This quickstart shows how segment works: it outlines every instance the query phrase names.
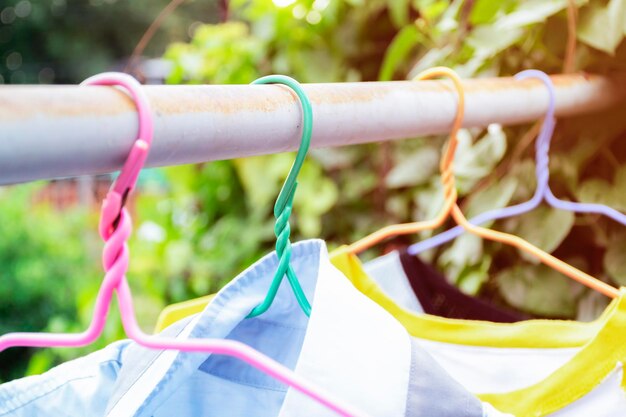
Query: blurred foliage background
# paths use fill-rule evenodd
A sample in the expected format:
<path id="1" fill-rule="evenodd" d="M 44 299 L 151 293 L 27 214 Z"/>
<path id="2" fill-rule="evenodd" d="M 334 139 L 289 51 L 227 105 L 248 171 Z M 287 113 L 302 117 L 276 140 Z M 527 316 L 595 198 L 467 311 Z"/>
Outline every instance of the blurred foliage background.
<path id="1" fill-rule="evenodd" d="M 0 83 L 76 83 L 95 73 L 113 68 L 122 69 L 127 65 L 126 61 L 146 29 L 170 0 L 3 0 L 0 4 Z M 174 40 L 188 38 L 190 29 L 199 24 L 198 16 L 204 17 L 206 24 L 220 21 L 220 4 L 214 1 L 190 1 L 167 19 L 144 51 L 152 57 L 162 54 L 168 43 Z"/>
<path id="2" fill-rule="evenodd" d="M 406 79 L 435 64 L 453 67 L 464 77 L 506 76 L 531 67 L 551 73 L 582 71 L 601 73 L 626 69 L 626 0 L 257 0 L 228 2 L 184 1 L 157 32 L 144 54 L 162 57 L 172 65 L 167 83 L 247 83 L 267 73 L 289 74 L 302 82 L 332 82 Z M 130 279 L 141 324 L 149 332 L 164 305 L 214 292 L 274 246 L 272 205 L 294 156 L 289 153 L 145 171 L 133 205 L 135 233 L 132 239 Z M 15 330 L 79 331 L 88 323 L 101 276 L 99 239 L 96 233 L 97 205 L 59 208 L 37 200 L 48 183 L 0 188 L 0 277 L 0 333 Z M 320 236 L 333 248 L 353 241 L 387 224 L 432 218 L 443 202 L 437 163 L 445 140 L 444 136 L 312 151 L 302 171 L 292 219 L 293 240 Z M 86 75 L 115 67 L 130 54 L 142 33 L 167 2 L 115 0 L 19 2 L 0 10 L 0 72 L 5 82 L 78 82 Z M 423 255 L 466 293 L 484 294 L 537 316 L 588 320 L 597 316 L 607 301 L 509 247 L 466 236 Z M 587 202 L 601 202 L 626 212 L 626 120 L 623 107 L 596 115 L 558 121 L 551 152 L 551 187 L 558 197 Z M 461 205 L 467 216 L 527 200 L 534 192 L 534 141 L 539 125 L 532 125 L 463 130 L 455 163 Z M 491 227 L 519 235 L 555 255 L 614 285 L 626 285 L 626 231 L 596 215 L 578 215 L 543 207 L 523 216 L 494 223 Z M 75 350 L 11 350 L 0 354 L 0 380 L 39 372 L 94 348 Z M 384 243 L 364 255 L 364 259 L 429 236 L 429 232 Z M 99 345 L 123 337 L 115 312 Z M 41 77 L 42 70 L 53 67 L 54 78 Z"/>

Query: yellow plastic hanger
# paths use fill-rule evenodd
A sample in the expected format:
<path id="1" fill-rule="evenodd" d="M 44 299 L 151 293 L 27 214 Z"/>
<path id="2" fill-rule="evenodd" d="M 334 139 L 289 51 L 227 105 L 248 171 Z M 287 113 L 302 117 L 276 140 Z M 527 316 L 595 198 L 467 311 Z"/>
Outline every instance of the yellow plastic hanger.
<path id="1" fill-rule="evenodd" d="M 420 73 L 415 79 L 422 80 L 440 76 L 446 76 L 452 79 L 458 94 L 458 105 L 457 112 L 450 135 L 448 145 L 440 163 L 445 201 L 441 212 L 433 220 L 400 224 L 385 227 L 348 246 L 346 250 L 352 253 L 357 254 L 390 237 L 401 235 L 412 234 L 425 230 L 432 230 L 442 225 L 447 218 L 451 215 L 455 222 L 464 228 L 469 232 L 485 239 L 500 242 L 515 247 L 536 257 L 543 263 L 571 278 L 611 298 L 617 298 L 620 294 L 619 290 L 566 263 L 536 247 L 518 236 L 496 231 L 471 224 L 465 217 L 456 202 L 457 197 L 453 167 L 454 154 L 458 143 L 457 135 L 462 123 L 465 102 L 464 91 L 460 78 L 453 70 L 445 67 L 435 67 Z"/>

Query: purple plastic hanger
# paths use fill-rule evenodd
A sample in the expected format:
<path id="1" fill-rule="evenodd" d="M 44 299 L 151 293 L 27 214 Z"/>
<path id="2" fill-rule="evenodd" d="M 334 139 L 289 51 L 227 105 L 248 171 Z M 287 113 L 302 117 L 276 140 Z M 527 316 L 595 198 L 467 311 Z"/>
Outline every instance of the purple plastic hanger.
<path id="1" fill-rule="evenodd" d="M 288 368 L 241 342 L 222 339 L 180 339 L 155 336 L 144 333 L 138 325 L 135 316 L 130 288 L 125 276 L 129 262 L 129 253 L 127 241 L 132 231 L 130 215 L 124 206 L 128 193 L 134 188 L 138 175 L 146 160 L 153 135 L 153 122 L 148 100 L 139 83 L 129 75 L 118 73 L 103 73 L 85 80 L 82 85 L 118 85 L 126 88 L 135 102 L 139 117 L 139 133 L 119 176 L 108 193 L 103 203 L 99 231 L 105 242 L 103 253 L 103 263 L 106 273 L 98 293 L 91 322 L 86 330 L 81 333 L 11 333 L 0 336 L 0 351 L 12 347 L 20 346 L 39 347 L 75 347 L 87 345 L 95 341 L 100 335 L 106 322 L 114 290 L 117 295 L 122 322 L 126 335 L 140 345 L 148 348 L 210 353 L 231 356 L 243 361 L 300 392 L 341 416 L 350 417 L 367 417 L 367 415 L 346 404 L 298 375 Z"/>
<path id="2" fill-rule="evenodd" d="M 558 199 L 552 192 L 549 186 L 549 154 L 550 144 L 556 122 L 554 115 L 555 111 L 555 91 L 552 81 L 548 75 L 542 71 L 530 69 L 520 72 L 514 77 L 519 80 L 530 78 L 538 78 L 546 85 L 549 95 L 548 109 L 540 132 L 536 141 L 536 165 L 535 170 L 537 181 L 537 188 L 531 199 L 523 203 L 500 209 L 490 210 L 469 220 L 473 225 L 480 225 L 495 220 L 521 215 L 535 209 L 543 201 L 556 208 L 577 213 L 591 213 L 602 214 L 626 226 L 626 215 L 610 207 L 600 204 L 572 202 Z M 407 249 L 408 253 L 414 255 L 441 245 L 450 241 L 463 234 L 466 230 L 459 226 L 457 226 L 438 235 L 412 245 Z"/>

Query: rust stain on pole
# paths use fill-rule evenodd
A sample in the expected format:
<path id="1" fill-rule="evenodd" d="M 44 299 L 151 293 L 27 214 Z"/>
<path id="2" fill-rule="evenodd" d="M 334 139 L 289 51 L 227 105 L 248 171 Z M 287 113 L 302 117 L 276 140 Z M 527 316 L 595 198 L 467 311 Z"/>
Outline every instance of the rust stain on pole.
<path id="1" fill-rule="evenodd" d="M 127 94 L 112 87 L 80 86 L 2 86 L 0 93 L 0 184 L 77 175 L 105 173 L 119 169 L 136 134 L 137 122 L 134 104 Z M 145 86 L 155 117 L 155 137 L 148 161 L 148 166 L 172 165 L 271 153 L 297 149 L 301 119 L 296 96 L 287 86 L 249 85 L 208 86 L 187 85 L 183 86 Z M 303 85 L 314 106 L 313 148 L 348 145 L 443 133 L 449 130 L 455 113 L 457 96 L 451 84 L 446 80 L 419 81 L 313 84 Z M 528 122 L 541 117 L 547 108 L 548 96 L 544 84 L 533 79 L 493 78 L 464 81 L 467 102 L 464 123 L 465 127 L 481 127 L 492 123 L 511 124 Z M 578 74 L 552 76 L 556 89 L 556 110 L 558 116 L 571 116 L 605 109 L 626 97 L 626 74 L 607 77 Z"/>
<path id="2" fill-rule="evenodd" d="M 2 86 L 0 90 L 0 120 L 4 121 L 29 119 L 43 114 L 53 117 L 108 116 L 135 111 L 134 103 L 126 94 L 112 87 L 92 86 L 87 87 L 69 86 Z M 156 113 L 163 115 L 172 115 L 190 113 L 215 113 L 228 115 L 252 112 L 272 112 L 282 107 L 292 105 L 298 100 L 288 87 L 281 86 L 253 86 L 247 85 L 225 86 L 186 86 L 146 86 L 146 92 Z M 314 105 L 361 103 L 371 102 L 396 92 L 427 93 L 454 93 L 448 81 L 430 80 L 369 83 L 309 84 L 304 86 Z M 626 96 L 626 78 L 622 76 L 605 77 L 582 74 L 552 76 L 558 94 L 563 89 L 589 87 L 587 94 L 593 95 L 585 99 L 593 102 L 591 108 L 602 108 L 604 103 L 611 104 Z M 492 78 L 463 81 L 469 100 L 473 94 L 492 93 L 502 93 L 543 88 L 539 81 L 530 79 L 519 81 L 512 78 Z"/>

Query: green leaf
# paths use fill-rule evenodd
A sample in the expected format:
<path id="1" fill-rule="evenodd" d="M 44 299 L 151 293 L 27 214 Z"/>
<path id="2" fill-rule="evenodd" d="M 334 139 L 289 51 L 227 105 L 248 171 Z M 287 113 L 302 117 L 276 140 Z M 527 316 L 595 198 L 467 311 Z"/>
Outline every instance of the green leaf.
<path id="1" fill-rule="evenodd" d="M 340 187 L 341 191 L 342 199 L 350 201 L 363 201 L 364 197 L 375 189 L 379 183 L 379 177 L 375 172 L 364 170 L 359 174 L 359 181 L 354 181 L 353 178 L 347 175 L 344 177 Z"/>
<path id="2" fill-rule="evenodd" d="M 297 220 L 296 225 L 302 234 L 307 237 L 316 237 L 320 235 L 321 231 L 321 216 L 332 208 L 338 200 L 339 193 L 337 187 L 334 182 L 327 178 L 325 178 L 321 167 L 313 161 L 309 160 L 304 163 L 299 177 L 298 186 L 294 202 L 294 210 Z"/>
<path id="3" fill-rule="evenodd" d="M 472 295 L 477 295 L 482 287 L 482 285 L 489 280 L 489 269 L 492 261 L 491 256 L 488 255 L 483 257 L 481 262 L 477 265 L 471 266 L 462 271 L 458 279 L 458 286 L 464 293 Z"/>
<path id="4" fill-rule="evenodd" d="M 583 182 L 579 187 L 577 191 L 578 199 L 582 202 L 603 204 L 626 213 L 626 166 L 622 166 L 616 173 L 612 184 L 600 179 L 590 179 Z"/>
<path id="5" fill-rule="evenodd" d="M 246 193 L 251 208 L 258 210 L 270 210 L 289 171 L 294 158 L 294 153 L 277 154 L 238 159 L 234 161 L 236 169 Z M 304 162 L 298 177 L 298 187 L 295 195 L 293 212 L 299 219 L 299 230 L 306 236 L 319 236 L 321 229 L 321 215 L 328 211 L 336 202 L 338 198 L 338 191 L 336 185 L 330 179 L 325 178 L 320 164 L 310 159 Z"/>
<path id="6" fill-rule="evenodd" d="M 429 21 L 432 21 L 437 18 L 449 8 L 450 4 L 449 0 L 414 0 L 415 7 L 424 18 Z"/>
<path id="7" fill-rule="evenodd" d="M 344 169 L 354 166 L 360 157 L 359 149 L 355 147 L 339 147 L 335 148 L 331 148 L 311 149 L 310 152 L 311 157 L 315 159 L 326 171 Z"/>
<path id="8" fill-rule="evenodd" d="M 467 43 L 475 49 L 471 72 L 477 70 L 488 59 L 503 51 L 523 38 L 528 26 L 544 22 L 549 17 L 563 10 L 567 7 L 568 0 L 525 0 L 509 13 L 497 19 L 491 24 L 477 25 L 467 39 Z M 496 7 L 497 1 L 488 8 L 484 5 L 486 16 L 494 12 L 491 8 Z M 587 0 L 579 0 L 577 4 L 583 4 Z"/>
<path id="9" fill-rule="evenodd" d="M 555 270 L 544 265 L 537 265 L 533 266 L 523 265 L 503 270 L 496 275 L 496 279 L 501 294 L 510 305 L 525 311 L 542 316 L 555 317 L 573 317 L 576 312 L 576 292 L 573 281 Z"/>
<path id="10" fill-rule="evenodd" d="M 411 79 L 418 75 L 421 72 L 429 68 L 434 66 L 441 65 L 454 53 L 455 49 L 452 45 L 446 45 L 440 48 L 435 48 L 429 49 L 419 58 L 417 62 L 410 71 L 408 78 Z"/>
<path id="11" fill-rule="evenodd" d="M 393 23 L 397 27 L 403 27 L 407 25 L 409 17 L 410 0 L 388 0 L 388 5 L 391 19 Z"/>
<path id="12" fill-rule="evenodd" d="M 568 154 L 557 153 L 555 152 L 550 157 L 550 177 L 551 183 L 561 183 L 574 193 L 576 192 L 579 186 L 579 182 L 580 168 L 576 165 L 576 161 Z"/>
<path id="13" fill-rule="evenodd" d="M 313 161 L 309 160 L 303 164 L 298 181 L 298 186 L 294 203 L 296 210 L 320 215 L 328 211 L 337 202 L 338 191 L 334 182 L 325 177 L 321 167 Z"/>
<path id="14" fill-rule="evenodd" d="M 578 188 L 577 193 L 578 198 L 581 202 L 603 204 L 608 206 L 612 206 L 615 203 L 611 184 L 602 179 L 590 179 L 583 182 Z"/>
<path id="15" fill-rule="evenodd" d="M 606 251 L 603 262 L 606 273 L 610 276 L 612 280 L 621 286 L 626 286 L 626 232 L 620 231 L 619 233 L 615 233 L 612 237 Z"/>
<path id="16" fill-rule="evenodd" d="M 271 207 L 278 196 L 282 183 L 287 176 L 291 165 L 294 159 L 294 155 L 290 153 L 279 154 L 242 158 L 234 160 L 234 165 L 246 193 L 250 207 L 255 208 Z"/>
<path id="17" fill-rule="evenodd" d="M 489 279 L 489 269 L 491 266 L 491 256 L 485 256 L 479 265 L 469 267 L 464 270 L 459 277 L 458 282 L 459 289 L 466 294 L 477 295 L 482 287 Z"/>
<path id="18" fill-rule="evenodd" d="M 436 26 L 437 30 L 443 33 L 449 33 L 454 31 L 458 29 L 458 16 L 462 6 L 464 4 L 464 0 L 453 0 L 451 4 L 445 9 L 445 11 Z"/>
<path id="19" fill-rule="evenodd" d="M 414 198 L 413 198 L 416 208 L 412 218 L 416 221 L 420 221 L 432 219 L 440 212 L 443 207 L 444 201 L 443 188 L 439 178 L 433 178 L 428 186 L 423 187 L 415 191 Z"/>
<path id="20" fill-rule="evenodd" d="M 467 43 L 475 49 L 475 53 L 483 60 L 490 58 L 514 44 L 522 38 L 524 31 L 518 27 L 513 27 L 503 30 L 499 25 L 482 25 L 476 27 L 467 39 Z"/>
<path id="21" fill-rule="evenodd" d="M 248 24 L 241 22 L 229 22 L 215 25 L 202 25 L 197 28 L 191 42 L 187 44 L 172 44 L 165 53 L 165 58 L 172 61 L 174 68 L 169 78 L 169 82 L 176 82 L 187 81 L 195 83 L 205 82 L 220 83 L 248 83 L 258 77 L 258 70 L 266 52 L 266 42 L 258 37 L 250 34 Z M 266 27 L 258 24 L 253 26 L 262 36 L 266 32 L 259 28 Z"/>
<path id="22" fill-rule="evenodd" d="M 181 275 L 187 268 L 193 256 L 193 249 L 190 242 L 183 240 L 176 241 L 172 241 L 166 245 L 166 258 L 165 262 L 167 266 L 168 272 L 172 275 Z"/>
<path id="23" fill-rule="evenodd" d="M 613 55 L 617 47 L 623 38 L 625 21 L 624 16 L 626 13 L 626 1 L 622 0 L 611 0 L 607 3 L 603 1 L 591 1 L 589 5 L 581 10 L 577 33 L 578 38 L 583 42 L 597 49 Z"/>
<path id="24" fill-rule="evenodd" d="M 387 49 L 382 63 L 378 77 L 380 81 L 388 81 L 392 80 L 394 75 L 398 69 L 406 60 L 413 48 L 423 40 L 423 36 L 419 32 L 415 25 L 410 25 L 405 27 L 397 33 Z"/>
<path id="25" fill-rule="evenodd" d="M 411 154 L 406 156 L 396 165 L 392 168 L 385 179 L 386 186 L 392 189 L 425 184 L 437 170 L 439 162 L 439 152 L 435 149 L 429 146 L 425 146 L 418 149 Z"/>
<path id="26" fill-rule="evenodd" d="M 458 137 L 459 144 L 456 151 L 454 163 L 454 171 L 457 178 L 457 186 L 462 194 L 468 191 L 480 180 L 492 172 L 494 168 L 501 160 L 505 154 L 507 145 L 506 137 L 500 125 L 493 124 L 488 127 L 487 133 L 472 145 L 472 138 L 468 131 L 464 129 L 459 132 Z"/>
<path id="27" fill-rule="evenodd" d="M 475 25 L 490 23 L 495 19 L 499 12 L 506 8 L 508 5 L 514 4 L 514 0 L 476 0 L 473 4 L 470 16 L 470 24 Z"/>
<path id="28" fill-rule="evenodd" d="M 519 6 L 515 8 L 512 12 L 501 18 L 496 23 L 497 27 L 503 30 L 509 30 L 515 28 L 519 28 L 534 24 L 543 22 L 549 17 L 554 15 L 567 7 L 569 0 L 526 0 L 519 3 Z M 578 0 L 576 4 L 585 4 L 586 0 L 582 1 Z"/>
<path id="29" fill-rule="evenodd" d="M 497 14 L 500 10 L 504 2 L 505 1 L 483 0 L 478 0 L 473 3 L 472 9 L 470 15 L 470 23 L 474 25 L 484 24 L 489 23 L 495 18 Z"/>
<path id="30" fill-rule="evenodd" d="M 409 205 L 411 200 L 410 196 L 405 193 L 398 195 L 393 195 L 387 198 L 385 202 L 385 210 L 396 218 L 400 219 L 404 219 L 408 217 L 410 212 Z"/>
<path id="31" fill-rule="evenodd" d="M 514 234 L 515 234 L 541 249 L 549 253 L 553 252 L 561 243 L 569 233 L 574 223 L 575 214 L 571 212 L 555 209 L 551 207 L 541 206 L 540 207 L 515 219 L 519 222 Z M 535 263 L 539 262 L 535 257 L 530 255 L 523 251 L 519 251 L 523 258 Z"/>
<path id="32" fill-rule="evenodd" d="M 535 168 L 535 162 L 530 159 L 523 159 L 513 166 L 509 174 L 516 179 L 518 185 L 513 196 L 513 200 L 518 201 L 526 201 L 534 194 L 537 187 Z"/>
<path id="33" fill-rule="evenodd" d="M 466 268 L 472 266 L 480 264 L 483 253 L 483 238 L 469 233 L 465 233 L 457 238 L 451 246 L 442 253 L 438 260 L 438 264 L 444 269 L 447 277 L 455 282 L 457 282 Z"/>
<path id="34" fill-rule="evenodd" d="M 469 194 L 466 212 L 466 217 L 469 219 L 487 211 L 503 208 L 508 205 L 517 187 L 518 183 L 517 179 L 513 177 L 506 177 L 500 181 L 481 191 Z M 485 227 L 489 227 L 494 223 L 492 222 L 481 225 Z"/>
<path id="35" fill-rule="evenodd" d="M 54 366 L 54 356 L 50 349 L 43 349 L 35 352 L 32 357 L 28 364 L 28 367 L 25 374 L 26 376 L 42 374 Z"/>

